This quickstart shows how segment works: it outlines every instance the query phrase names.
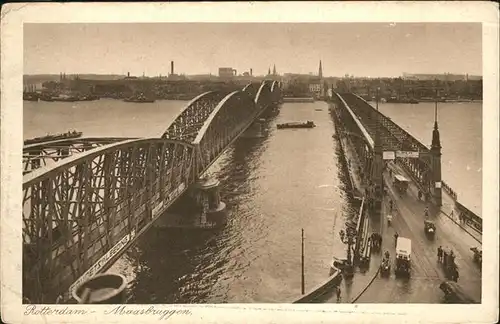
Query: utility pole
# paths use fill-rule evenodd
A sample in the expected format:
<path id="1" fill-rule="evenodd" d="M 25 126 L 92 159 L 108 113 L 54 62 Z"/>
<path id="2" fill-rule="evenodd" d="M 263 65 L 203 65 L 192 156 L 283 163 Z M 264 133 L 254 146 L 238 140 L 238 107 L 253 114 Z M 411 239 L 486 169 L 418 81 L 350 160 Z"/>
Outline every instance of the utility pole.
<path id="1" fill-rule="evenodd" d="M 379 102 L 379 92 L 380 88 L 378 87 L 377 86 L 376 97 L 376 109 L 378 112 L 379 108 L 378 106 Z"/>
<path id="2" fill-rule="evenodd" d="M 301 252 L 302 250 L 301 257 L 301 289 L 302 295 L 305 294 L 305 285 L 304 266 L 304 231 L 303 227 L 301 233 L 302 231 L 301 244 L 302 247 Z"/>

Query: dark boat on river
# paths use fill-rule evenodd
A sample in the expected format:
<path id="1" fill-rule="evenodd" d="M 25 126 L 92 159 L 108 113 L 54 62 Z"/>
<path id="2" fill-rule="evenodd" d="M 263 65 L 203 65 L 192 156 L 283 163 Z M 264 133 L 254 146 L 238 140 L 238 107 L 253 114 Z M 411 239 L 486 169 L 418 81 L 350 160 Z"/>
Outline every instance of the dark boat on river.
<path id="1" fill-rule="evenodd" d="M 82 136 L 82 132 L 72 131 L 70 132 L 60 134 L 48 135 L 31 139 L 26 140 L 24 141 L 24 145 L 28 145 L 46 142 L 65 139 L 78 138 Z"/>
<path id="2" fill-rule="evenodd" d="M 142 103 L 151 103 L 155 102 L 155 99 L 148 98 L 146 97 L 142 94 L 138 95 L 140 96 L 135 96 L 128 98 L 124 99 L 125 102 Z"/>
<path id="3" fill-rule="evenodd" d="M 309 121 L 305 122 L 290 122 L 276 125 L 278 129 L 293 128 L 312 128 L 316 127 L 316 126 L 313 121 Z"/>
<path id="4" fill-rule="evenodd" d="M 38 101 L 39 99 L 39 95 L 35 92 L 24 92 L 23 95 L 23 100 L 26 101 Z"/>

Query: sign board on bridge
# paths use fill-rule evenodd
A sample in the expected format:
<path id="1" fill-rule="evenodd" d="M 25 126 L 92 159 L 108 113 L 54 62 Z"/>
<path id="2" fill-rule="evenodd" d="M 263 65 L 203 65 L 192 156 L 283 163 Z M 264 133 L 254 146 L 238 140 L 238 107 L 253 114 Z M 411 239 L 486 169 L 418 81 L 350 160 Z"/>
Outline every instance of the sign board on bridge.
<path id="1" fill-rule="evenodd" d="M 419 152 L 417 151 L 396 151 L 396 157 L 401 158 L 418 158 L 419 156 Z"/>
<path id="2" fill-rule="evenodd" d="M 69 291 L 70 296 L 74 289 L 83 282 L 97 274 L 100 270 L 104 268 L 109 261 L 116 255 L 123 250 L 123 249 L 130 241 L 134 239 L 135 235 L 136 235 L 135 230 L 131 230 L 133 231 L 126 235 L 107 252 L 94 264 L 81 276 L 70 286 Z"/>
<path id="3" fill-rule="evenodd" d="M 440 181 L 436 181 L 438 182 L 435 182 L 435 188 L 438 189 L 442 187 L 442 185 Z"/>
<path id="4" fill-rule="evenodd" d="M 391 151 L 384 151 L 383 154 L 383 160 L 394 160 L 395 158 L 395 152 Z"/>

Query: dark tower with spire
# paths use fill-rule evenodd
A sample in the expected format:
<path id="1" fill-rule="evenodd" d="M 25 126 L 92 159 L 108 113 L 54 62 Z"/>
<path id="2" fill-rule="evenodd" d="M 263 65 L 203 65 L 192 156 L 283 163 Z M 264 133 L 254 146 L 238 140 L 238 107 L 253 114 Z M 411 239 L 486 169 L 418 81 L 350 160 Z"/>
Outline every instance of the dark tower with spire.
<path id="1" fill-rule="evenodd" d="M 318 75 L 321 80 L 323 77 L 322 67 L 322 63 L 320 59 L 319 66 L 319 70 Z"/>
<path id="2" fill-rule="evenodd" d="M 273 76 L 276 76 L 276 67 L 274 63 L 273 68 Z"/>
<path id="3" fill-rule="evenodd" d="M 268 75 L 272 74 L 271 73 L 271 71 L 269 67 L 268 69 Z"/>
<path id="4" fill-rule="evenodd" d="M 437 104 L 438 92 L 436 89 L 435 114 L 435 118 L 434 127 L 432 135 L 431 151 L 431 163 L 432 167 L 431 182 L 433 193 L 434 198 L 437 205 L 440 206 L 442 205 L 442 192 L 441 185 L 442 187 L 441 162 L 441 152 L 440 135 L 438 127 L 438 117 Z"/>

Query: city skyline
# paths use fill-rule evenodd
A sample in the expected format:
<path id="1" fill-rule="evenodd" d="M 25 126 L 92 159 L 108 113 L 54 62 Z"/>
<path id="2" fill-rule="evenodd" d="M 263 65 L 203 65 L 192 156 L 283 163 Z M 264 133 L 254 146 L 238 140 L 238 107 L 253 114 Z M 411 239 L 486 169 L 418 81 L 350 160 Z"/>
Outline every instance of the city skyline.
<path id="1" fill-rule="evenodd" d="M 275 23 L 241 23 L 235 24 L 209 23 L 163 23 L 135 24 L 26 24 L 24 30 L 24 74 L 121 74 L 156 76 L 169 74 L 171 61 L 175 62 L 175 73 L 188 75 L 205 74 L 218 75 L 218 67 L 233 67 L 239 75 L 253 69 L 253 75 L 266 75 L 268 70 L 276 65 L 277 73 L 317 74 L 320 59 L 323 66 L 324 77 L 350 75 L 364 77 L 400 77 L 404 72 L 415 74 L 459 74 L 482 75 L 482 33 L 481 24 L 475 23 Z"/>

